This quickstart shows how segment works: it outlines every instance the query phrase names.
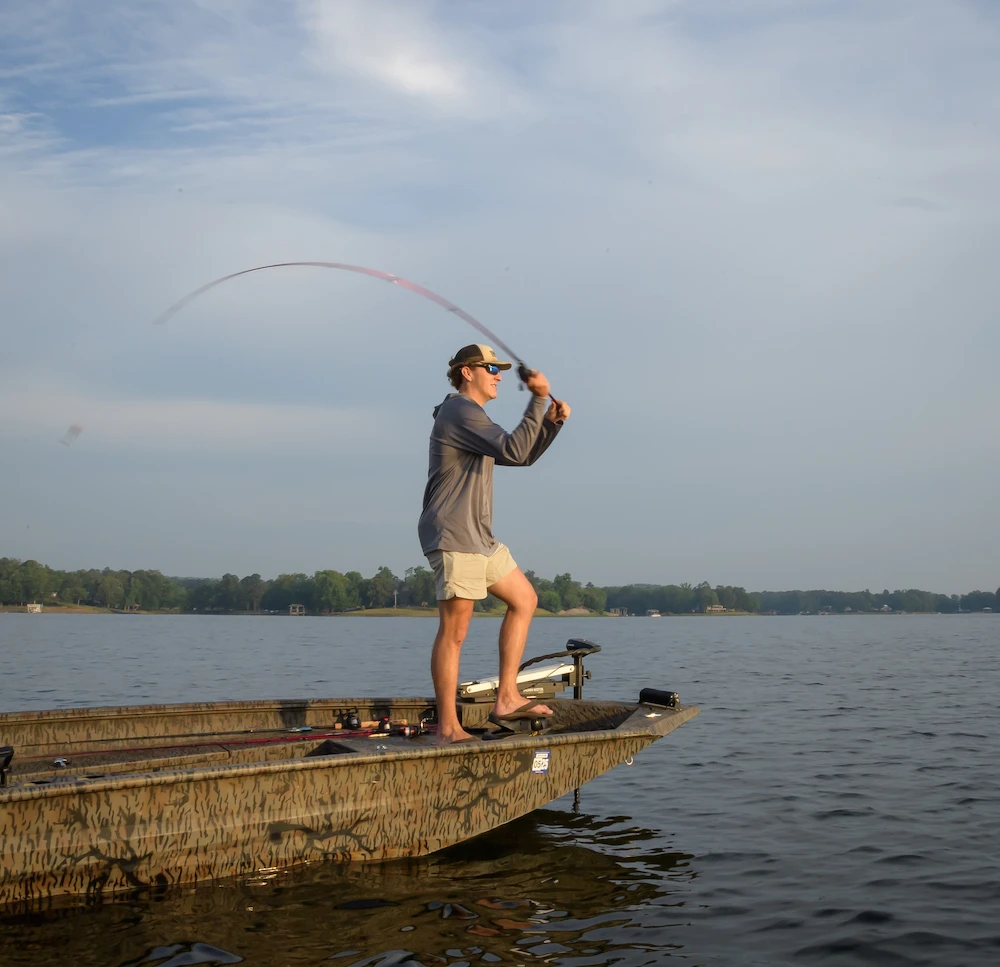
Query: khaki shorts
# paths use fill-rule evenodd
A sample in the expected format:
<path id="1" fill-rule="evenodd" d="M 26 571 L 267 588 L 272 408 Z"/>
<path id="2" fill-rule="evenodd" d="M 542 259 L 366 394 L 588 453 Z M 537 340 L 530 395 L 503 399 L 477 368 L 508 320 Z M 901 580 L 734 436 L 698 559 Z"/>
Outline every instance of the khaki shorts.
<path id="1" fill-rule="evenodd" d="M 499 543 L 489 556 L 474 553 L 445 551 L 433 551 L 427 556 L 435 577 L 437 600 L 445 600 L 455 597 L 465 599 L 480 600 L 486 598 L 489 588 L 517 568 L 508 548 Z"/>

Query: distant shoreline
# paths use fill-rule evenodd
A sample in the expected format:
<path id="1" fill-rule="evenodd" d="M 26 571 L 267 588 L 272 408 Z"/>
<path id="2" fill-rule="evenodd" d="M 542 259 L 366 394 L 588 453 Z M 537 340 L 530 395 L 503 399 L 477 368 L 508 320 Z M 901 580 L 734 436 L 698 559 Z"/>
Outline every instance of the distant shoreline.
<path id="1" fill-rule="evenodd" d="M 437 608 L 376 608 L 321 614 L 293 615 L 269 612 L 196 612 L 170 610 L 129 612 L 84 605 L 77 606 L 45 605 L 39 614 L 121 615 L 127 617 L 137 615 L 161 615 L 280 618 L 297 617 L 345 618 L 358 617 L 410 617 L 437 618 Z M 880 611 L 820 612 L 787 614 L 729 611 L 723 612 L 660 613 L 659 618 L 686 617 L 720 618 L 747 617 L 853 617 L 922 614 L 951 617 L 955 614 L 992 614 L 990 611 L 937 612 L 903 611 L 884 612 Z M 627 618 L 654 620 L 646 615 L 622 615 L 605 612 L 555 613 L 538 608 L 534 616 L 540 618 Z M 505 611 L 473 612 L 473 618 L 504 618 Z M 28 613 L 25 606 L 0 605 L 0 613 Z"/>
<path id="2" fill-rule="evenodd" d="M 170 615 L 193 616 L 282 618 L 287 617 L 312 617 L 335 618 L 365 617 L 438 617 L 437 608 L 377 608 L 319 614 L 294 615 L 270 612 L 208 612 L 165 610 L 157 610 L 130 612 L 93 606 L 71 606 L 45 605 L 39 614 L 84 614 L 133 616 L 138 615 Z M 557 614 L 537 608 L 534 617 L 606 617 L 610 615 L 596 613 L 581 615 Z M 504 611 L 474 612 L 473 618 L 503 618 Z M 24 605 L 15 606 L 0 606 L 0 613 L 29 613 Z"/>

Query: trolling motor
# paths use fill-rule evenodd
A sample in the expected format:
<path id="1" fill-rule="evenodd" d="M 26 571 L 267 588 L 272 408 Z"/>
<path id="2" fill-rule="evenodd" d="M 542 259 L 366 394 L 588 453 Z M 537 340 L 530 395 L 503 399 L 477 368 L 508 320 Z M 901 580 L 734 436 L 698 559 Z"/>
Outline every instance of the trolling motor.
<path id="1" fill-rule="evenodd" d="M 521 664 L 518 669 L 518 682 L 522 695 L 528 699 L 546 699 L 554 697 L 568 686 L 572 686 L 574 699 L 582 698 L 583 683 L 591 677 L 589 672 L 584 669 L 583 660 L 586 656 L 601 651 L 601 646 L 586 639 L 574 638 L 568 640 L 564 650 L 535 657 Z M 495 703 L 499 684 L 498 676 L 459 683 L 458 698 L 462 703 Z M 573 666 L 560 662 L 535 670 L 530 674 L 522 677 L 521 673 L 537 663 L 562 658 L 572 658 Z"/>
<path id="2" fill-rule="evenodd" d="M 573 699 L 581 699 L 583 692 L 583 682 L 591 678 L 590 672 L 584 669 L 583 661 L 584 657 L 601 651 L 600 645 L 587 639 L 579 638 L 572 638 L 567 641 L 565 650 L 540 656 L 530 659 L 519 666 L 519 672 L 534 664 L 545 660 L 562 657 L 569 657 L 573 658 L 574 670 L 570 675 L 568 684 L 573 684 Z"/>

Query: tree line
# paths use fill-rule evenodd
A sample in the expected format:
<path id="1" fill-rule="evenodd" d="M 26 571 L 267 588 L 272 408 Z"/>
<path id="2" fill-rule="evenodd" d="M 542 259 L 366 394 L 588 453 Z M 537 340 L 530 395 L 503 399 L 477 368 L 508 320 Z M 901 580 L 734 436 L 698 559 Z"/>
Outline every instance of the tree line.
<path id="1" fill-rule="evenodd" d="M 326 614 L 385 607 L 435 607 L 434 573 L 422 566 L 407 568 L 401 578 L 384 566 L 367 578 L 357 571 L 320 570 L 311 575 L 296 573 L 265 580 L 259 573 L 241 577 L 230 572 L 219 578 L 168 577 L 155 570 L 55 570 L 33 560 L 0 558 L 0 605 L 50 604 L 88 605 L 115 610 L 171 611 L 199 613 L 287 612 L 292 604 L 302 605 L 311 614 Z M 893 611 L 955 613 L 961 611 L 1000 610 L 1000 589 L 952 595 L 916 590 L 840 592 L 823 590 L 746 592 L 745 588 L 710 584 L 599 586 L 579 582 L 566 573 L 547 579 L 530 570 L 524 573 L 537 592 L 540 607 L 551 612 L 582 610 L 590 612 L 620 611 L 640 615 L 654 609 L 662 614 L 704 613 L 721 608 L 731 612 L 792 614 L 825 612 L 838 613 Z M 502 603 L 490 596 L 475 607 L 488 612 L 502 610 Z"/>
<path id="2" fill-rule="evenodd" d="M 882 612 L 955 613 L 969 611 L 1000 610 L 1000 587 L 996 592 L 975 590 L 961 595 L 910 589 L 874 593 L 869 590 L 852 592 L 817 590 L 761 591 L 749 593 L 742 587 L 722 586 L 711 587 L 707 581 L 697 585 L 688 584 L 660 586 L 643 584 L 604 588 L 608 610 L 624 609 L 631 614 L 643 614 L 652 609 L 664 614 L 704 613 L 714 606 L 720 606 L 727 611 L 773 614 L 861 613 Z"/>

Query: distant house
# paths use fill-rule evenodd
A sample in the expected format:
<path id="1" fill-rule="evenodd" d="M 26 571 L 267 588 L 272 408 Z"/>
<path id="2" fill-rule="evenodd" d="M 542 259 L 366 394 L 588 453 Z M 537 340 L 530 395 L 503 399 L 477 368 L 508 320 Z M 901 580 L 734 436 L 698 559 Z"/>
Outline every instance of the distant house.
<path id="1" fill-rule="evenodd" d="M 649 609 L 646 613 L 646 617 L 654 617 L 658 618 L 661 616 L 659 611 L 655 609 Z"/>
<path id="2" fill-rule="evenodd" d="M 289 607 L 289 615 L 306 615 L 306 609 L 304 605 L 300 604 L 291 604 Z"/>
<path id="3" fill-rule="evenodd" d="M 26 606 L 26 611 L 29 613 L 41 613 L 43 605 L 36 603 L 31 603 Z"/>
<path id="4" fill-rule="evenodd" d="M 139 613 L 140 609 L 138 603 L 132 603 L 126 605 L 124 609 L 123 609 L 125 613 Z"/>
<path id="5" fill-rule="evenodd" d="M 727 609 L 723 605 L 719 604 L 716 604 L 707 606 L 706 613 L 725 613 Z"/>

